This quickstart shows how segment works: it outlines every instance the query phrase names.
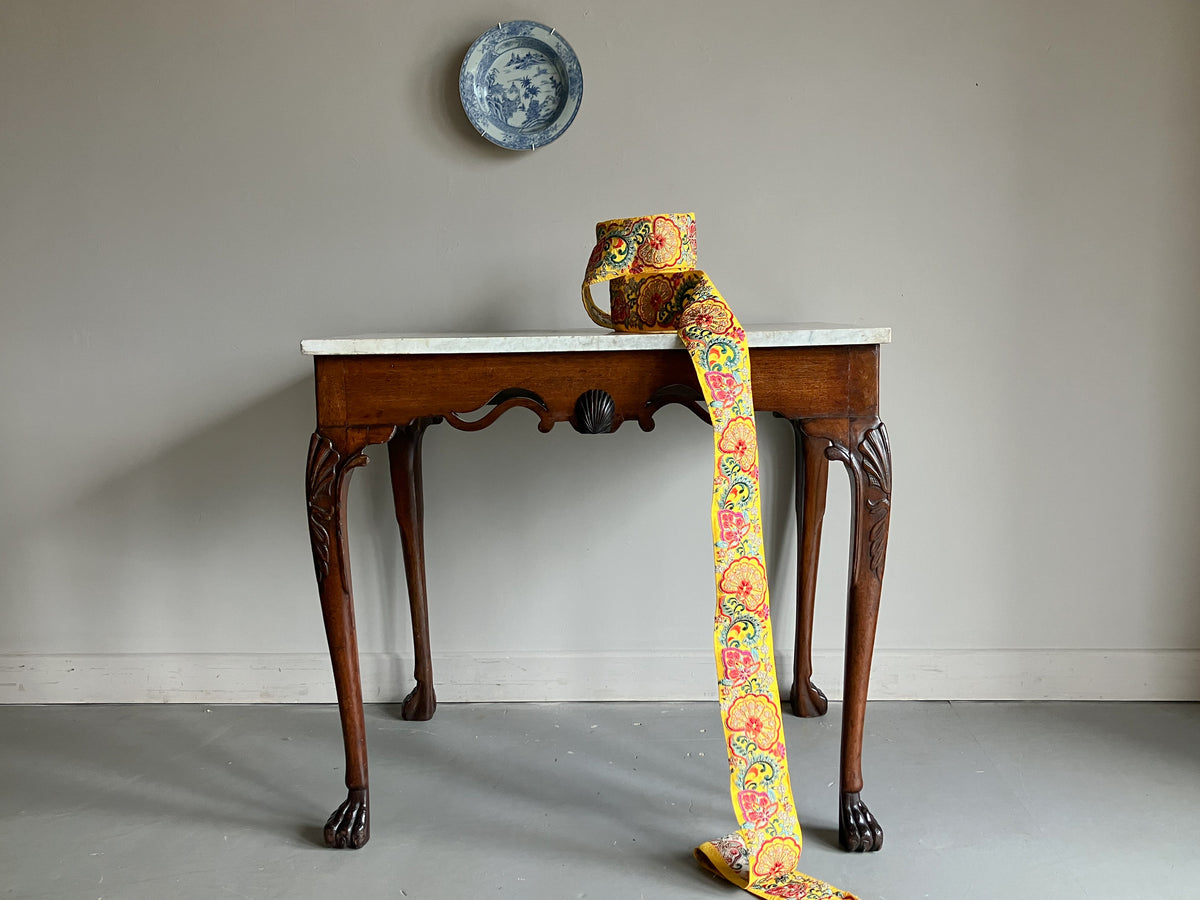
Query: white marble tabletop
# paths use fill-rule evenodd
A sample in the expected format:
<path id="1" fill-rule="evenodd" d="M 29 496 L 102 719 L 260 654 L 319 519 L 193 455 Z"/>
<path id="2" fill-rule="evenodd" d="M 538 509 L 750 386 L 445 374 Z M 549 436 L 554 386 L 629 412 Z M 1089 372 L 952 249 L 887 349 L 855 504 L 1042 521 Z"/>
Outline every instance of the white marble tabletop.
<path id="1" fill-rule="evenodd" d="M 431 354 L 460 353 L 513 353 L 522 352 L 646 350 L 679 348 L 683 345 L 675 332 L 631 333 L 590 328 L 586 329 L 551 331 L 523 331 L 480 333 L 400 334 L 373 334 L 301 341 L 302 353 L 313 356 L 332 355 Z M 879 344 L 891 342 L 891 329 L 887 327 L 872 327 L 817 323 L 744 325 L 750 347 L 783 347 Z"/>

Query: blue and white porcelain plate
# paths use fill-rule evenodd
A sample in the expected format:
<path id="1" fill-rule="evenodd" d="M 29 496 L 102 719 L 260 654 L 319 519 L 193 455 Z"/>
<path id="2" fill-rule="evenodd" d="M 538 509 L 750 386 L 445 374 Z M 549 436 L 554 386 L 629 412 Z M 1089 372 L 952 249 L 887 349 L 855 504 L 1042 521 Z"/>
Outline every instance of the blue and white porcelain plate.
<path id="1" fill-rule="evenodd" d="M 471 123 L 482 136 L 501 147 L 515 150 L 536 149 L 558 138 L 573 121 L 582 100 L 583 82 L 580 64 L 572 48 L 554 29 L 533 21 L 522 20 L 501 24 L 480 36 L 469 48 L 461 67 L 459 85 L 462 104 Z"/>

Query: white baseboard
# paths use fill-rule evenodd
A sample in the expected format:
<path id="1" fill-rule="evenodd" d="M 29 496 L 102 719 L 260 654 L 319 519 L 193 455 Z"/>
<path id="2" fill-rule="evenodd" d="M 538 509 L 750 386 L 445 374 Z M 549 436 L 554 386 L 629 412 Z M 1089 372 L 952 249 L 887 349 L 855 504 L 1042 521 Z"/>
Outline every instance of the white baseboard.
<path id="1" fill-rule="evenodd" d="M 870 697 L 879 700 L 1050 700 L 1200 700 L 1200 650 L 879 650 L 875 652 Z M 0 654 L 0 703 L 250 703 L 335 702 L 329 659 L 323 654 Z M 698 700 L 715 698 L 713 658 L 705 653 L 547 653 L 479 654 L 455 652 L 434 656 L 435 686 L 440 702 L 659 700 Z M 399 702 L 411 687 L 412 659 L 370 652 L 360 658 L 366 702 Z M 841 653 L 828 651 L 814 655 L 815 682 L 834 700 L 841 698 Z M 790 655 L 780 654 L 778 668 L 790 680 Z"/>

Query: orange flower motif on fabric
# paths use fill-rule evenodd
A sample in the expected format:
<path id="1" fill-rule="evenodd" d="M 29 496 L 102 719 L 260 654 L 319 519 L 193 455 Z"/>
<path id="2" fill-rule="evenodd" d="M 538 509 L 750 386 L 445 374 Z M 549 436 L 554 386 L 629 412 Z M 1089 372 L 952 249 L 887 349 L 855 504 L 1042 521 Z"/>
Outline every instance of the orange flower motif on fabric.
<path id="1" fill-rule="evenodd" d="M 761 669 L 761 663 L 757 662 L 750 651 L 733 648 L 723 648 L 722 653 L 722 664 L 726 677 L 732 682 L 733 686 L 739 686 L 747 681 Z"/>
<path id="2" fill-rule="evenodd" d="M 755 466 L 757 454 L 757 438 L 753 420 L 747 417 L 735 417 L 727 425 L 718 442 L 719 449 L 733 457 L 742 471 L 751 471 Z"/>
<path id="3" fill-rule="evenodd" d="M 659 216 L 653 220 L 651 233 L 637 250 L 637 257 L 646 266 L 652 268 L 662 268 L 671 266 L 680 260 L 683 238 L 680 228 L 669 217 Z"/>
<path id="4" fill-rule="evenodd" d="M 731 704 L 726 721 L 729 731 L 745 733 L 760 750 L 769 750 L 779 742 L 782 728 L 780 714 L 766 695 L 750 694 L 738 698 Z"/>
<path id="5" fill-rule="evenodd" d="M 743 820 L 755 828 L 764 828 L 779 808 L 779 803 L 772 802 L 768 794 L 764 792 L 745 790 L 738 793 L 737 802 L 742 812 Z"/>
<path id="6" fill-rule="evenodd" d="M 706 371 L 704 375 L 705 382 L 713 401 L 725 408 L 732 406 L 744 391 L 744 387 L 733 374 L 722 372 Z"/>
<path id="7" fill-rule="evenodd" d="M 756 611 L 766 602 L 768 589 L 766 574 L 763 564 L 755 558 L 744 557 L 735 560 L 726 568 L 721 577 L 720 588 L 724 594 L 736 597 L 748 610 Z"/>
<path id="8" fill-rule="evenodd" d="M 696 328 L 716 334 L 724 334 L 729 331 L 732 324 L 732 313 L 725 302 L 712 299 L 696 301 L 688 306 L 681 315 L 680 322 L 681 327 L 692 329 Z"/>
<path id="9" fill-rule="evenodd" d="M 644 324 L 649 325 L 658 324 L 659 313 L 661 309 L 672 301 L 676 294 L 669 278 L 665 277 L 652 277 L 642 284 L 638 295 L 637 308 L 639 317 Z"/>
<path id="10" fill-rule="evenodd" d="M 799 860 L 801 849 L 799 844 L 795 839 L 786 837 L 776 837 L 765 842 L 759 850 L 753 862 L 753 874 L 759 878 L 773 878 L 793 872 Z"/>

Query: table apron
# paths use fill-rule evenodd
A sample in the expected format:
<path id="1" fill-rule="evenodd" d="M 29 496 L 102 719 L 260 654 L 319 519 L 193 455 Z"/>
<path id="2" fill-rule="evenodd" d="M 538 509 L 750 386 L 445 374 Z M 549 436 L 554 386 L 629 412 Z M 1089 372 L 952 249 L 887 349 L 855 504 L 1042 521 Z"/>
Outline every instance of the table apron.
<path id="1" fill-rule="evenodd" d="M 553 422 L 570 420 L 582 392 L 601 389 L 612 396 L 619 421 L 636 418 L 661 388 L 676 384 L 698 391 L 697 376 L 685 349 L 643 351 L 554 351 L 542 353 L 343 355 L 315 356 L 318 427 L 401 425 L 423 417 L 472 412 L 486 406 L 499 392 L 518 390 L 538 396 Z M 755 408 L 793 418 L 878 416 L 879 350 L 878 344 L 818 347 L 775 347 L 750 350 Z"/>

